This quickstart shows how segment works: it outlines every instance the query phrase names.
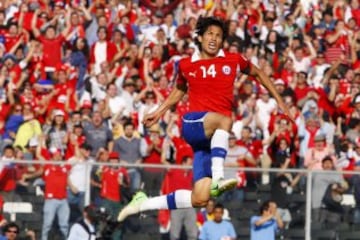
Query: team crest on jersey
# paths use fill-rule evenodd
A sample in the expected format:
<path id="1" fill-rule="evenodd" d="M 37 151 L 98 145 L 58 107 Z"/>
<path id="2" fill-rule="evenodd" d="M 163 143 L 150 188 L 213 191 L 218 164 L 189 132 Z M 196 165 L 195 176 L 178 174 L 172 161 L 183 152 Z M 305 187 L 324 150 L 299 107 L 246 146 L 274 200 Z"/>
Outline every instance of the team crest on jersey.
<path id="1" fill-rule="evenodd" d="M 225 75 L 229 75 L 231 73 L 231 69 L 230 66 L 226 65 L 222 67 L 222 71 Z"/>

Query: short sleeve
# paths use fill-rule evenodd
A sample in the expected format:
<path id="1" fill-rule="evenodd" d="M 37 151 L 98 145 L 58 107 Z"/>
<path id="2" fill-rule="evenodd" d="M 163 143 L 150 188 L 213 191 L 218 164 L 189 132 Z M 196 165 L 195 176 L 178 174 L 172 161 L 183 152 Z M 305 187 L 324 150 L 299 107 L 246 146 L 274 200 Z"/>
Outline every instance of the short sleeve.
<path id="1" fill-rule="evenodd" d="M 245 74 L 248 75 L 249 75 L 251 69 L 251 65 L 252 65 L 250 61 L 245 58 L 244 56 L 240 55 L 239 56 L 239 63 L 240 71 Z"/>
<path id="2" fill-rule="evenodd" d="M 177 69 L 176 86 L 181 86 L 186 85 L 187 81 L 183 74 L 182 67 L 183 63 L 181 60 L 177 65 L 176 69 Z"/>

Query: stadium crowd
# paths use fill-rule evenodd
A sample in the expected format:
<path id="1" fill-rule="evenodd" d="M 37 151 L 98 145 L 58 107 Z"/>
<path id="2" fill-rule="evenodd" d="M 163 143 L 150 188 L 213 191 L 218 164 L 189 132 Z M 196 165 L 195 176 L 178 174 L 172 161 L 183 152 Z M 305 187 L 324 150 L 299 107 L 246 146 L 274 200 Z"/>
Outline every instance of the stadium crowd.
<path id="1" fill-rule="evenodd" d="M 273 184 L 282 194 L 285 187 L 304 187 L 304 176 L 284 174 L 269 178 L 268 174 L 251 174 L 237 171 L 236 167 L 330 169 L 358 170 L 360 166 L 360 4 L 358 0 L 312 0 L 308 1 L 288 0 L 153 0 L 130 1 L 126 0 L 0 0 L 0 154 L 0 202 L 21 201 L 21 193 L 31 186 L 39 186 L 37 194 L 44 194 L 44 220 L 41 239 L 46 240 L 56 214 L 60 230 L 66 237 L 71 221 L 66 220 L 77 210 L 77 217 L 82 215 L 87 185 L 91 184 L 91 202 L 97 206 L 103 206 L 115 215 L 134 192 L 144 183 L 144 190 L 153 196 L 180 188 L 191 189 L 191 174 L 177 169 L 165 173 L 164 168 L 146 168 L 126 167 L 126 164 L 191 164 L 192 149 L 181 137 L 181 117 L 189 109 L 186 97 L 162 118 L 158 124 L 146 129 L 141 122 L 143 115 L 157 108 L 169 94 L 176 81 L 178 60 L 197 51 L 194 43 L 196 20 L 202 16 L 215 16 L 229 23 L 224 49 L 230 52 L 240 52 L 254 64 L 263 69 L 273 82 L 290 110 L 292 121 L 280 112 L 274 99 L 257 81 L 240 73 L 234 85 L 233 129 L 229 142 L 230 149 L 224 165 L 235 168 L 226 174 L 239 177 L 238 191 L 223 197 L 242 201 L 242 187 L 255 187 L 259 184 Z M 318 214 L 328 183 L 337 182 L 342 191 L 353 191 L 360 208 L 360 182 L 357 176 L 335 174 L 329 177 L 319 176 L 318 187 L 313 192 L 313 211 Z M 83 162 L 120 163 L 121 167 L 99 166 L 88 169 Z M 35 160 L 65 161 L 64 165 L 39 165 Z M 34 160 L 32 165 L 10 163 L 14 159 Z M 279 209 L 286 209 L 286 203 L 274 194 Z M 340 220 L 329 211 L 324 219 Z M 0 226 L 4 226 L 9 220 L 0 218 Z M 360 222 L 360 212 L 355 212 L 355 221 Z M 287 213 L 284 222 L 291 221 Z"/>

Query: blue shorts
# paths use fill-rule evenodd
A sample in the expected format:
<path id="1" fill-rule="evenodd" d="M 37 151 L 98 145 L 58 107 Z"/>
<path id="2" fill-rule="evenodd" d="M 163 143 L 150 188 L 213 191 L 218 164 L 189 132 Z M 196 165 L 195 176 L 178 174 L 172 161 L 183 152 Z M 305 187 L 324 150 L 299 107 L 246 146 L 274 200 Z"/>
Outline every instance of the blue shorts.
<path id="1" fill-rule="evenodd" d="M 194 152 L 193 169 L 193 181 L 194 183 L 199 180 L 205 177 L 207 177 L 212 178 L 212 174 L 211 167 L 212 164 L 211 159 L 211 152 L 209 151 L 205 151 L 199 150 Z"/>
<path id="2" fill-rule="evenodd" d="M 193 149 L 194 151 L 201 150 L 209 150 L 210 152 L 210 146 L 211 140 L 206 137 L 204 128 L 203 123 L 205 116 L 207 112 L 192 112 L 184 115 L 182 121 L 182 134 L 184 138 L 187 142 Z"/>
<path id="3" fill-rule="evenodd" d="M 212 177 L 211 170 L 211 139 L 208 139 L 205 134 L 203 123 L 204 118 L 207 112 L 192 112 L 184 115 L 182 121 L 182 134 L 184 138 L 187 142 L 192 148 L 194 152 L 193 171 L 193 178 L 194 182 L 205 177 Z"/>

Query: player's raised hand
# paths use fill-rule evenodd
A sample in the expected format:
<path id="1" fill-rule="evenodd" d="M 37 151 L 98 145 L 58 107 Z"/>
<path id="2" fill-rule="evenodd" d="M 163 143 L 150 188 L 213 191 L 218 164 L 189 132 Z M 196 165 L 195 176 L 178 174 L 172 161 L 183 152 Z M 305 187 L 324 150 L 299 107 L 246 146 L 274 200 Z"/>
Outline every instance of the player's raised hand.
<path id="1" fill-rule="evenodd" d="M 291 114 L 289 109 L 287 105 L 283 102 L 278 102 L 278 105 L 282 112 L 287 117 L 289 121 L 294 122 L 293 115 Z"/>
<path id="2" fill-rule="evenodd" d="M 152 126 L 153 125 L 158 122 L 161 116 L 156 110 L 155 112 L 149 113 L 144 116 L 142 123 L 148 128 Z"/>

